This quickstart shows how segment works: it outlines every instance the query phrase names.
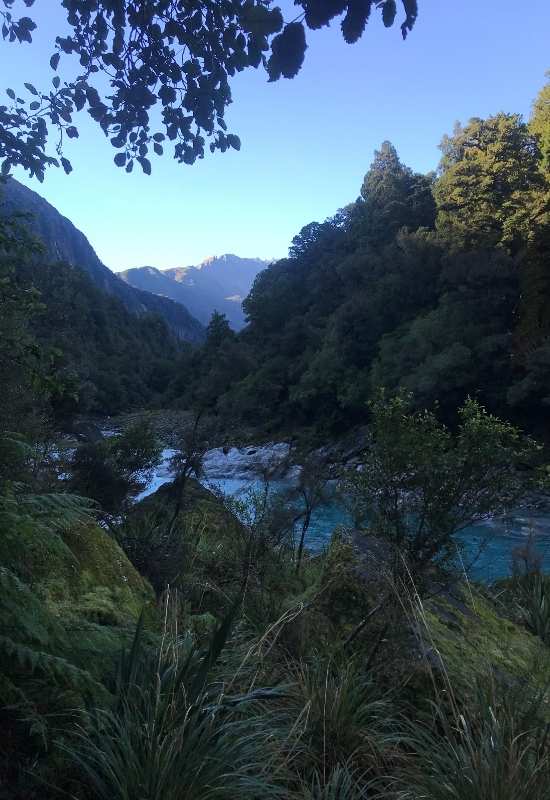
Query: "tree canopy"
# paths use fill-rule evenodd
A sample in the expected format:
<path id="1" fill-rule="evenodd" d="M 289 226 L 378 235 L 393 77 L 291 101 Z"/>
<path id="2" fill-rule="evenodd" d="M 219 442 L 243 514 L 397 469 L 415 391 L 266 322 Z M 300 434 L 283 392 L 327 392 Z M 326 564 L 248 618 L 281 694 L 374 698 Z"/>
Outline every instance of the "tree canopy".
<path id="1" fill-rule="evenodd" d="M 502 113 L 483 119 L 473 119 L 443 138 L 439 172 L 421 176 L 402 163 L 392 143 L 383 142 L 364 178 L 359 198 L 323 222 L 310 222 L 293 240 L 288 256 L 259 274 L 244 305 L 249 325 L 232 343 L 232 364 L 238 364 L 216 406 L 222 411 L 275 429 L 312 426 L 323 432 L 351 428 L 365 418 L 365 405 L 381 385 L 392 392 L 400 388 L 412 392 L 420 409 L 439 403 L 444 420 L 454 425 L 457 411 L 469 396 L 477 398 L 492 412 L 547 434 L 546 407 L 550 399 L 550 281 L 547 262 L 550 249 L 549 176 L 543 148 L 544 89 L 528 126 L 519 115 Z"/>
<path id="2" fill-rule="evenodd" d="M 271 5 L 271 0 L 106 0 L 59 0 L 71 29 L 68 36 L 57 36 L 49 65 L 54 74 L 50 88 L 42 89 L 25 82 L 25 91 L 8 88 L 8 104 L 0 106 L 0 158 L 4 175 L 17 164 L 42 180 L 46 166 L 62 166 L 67 173 L 73 168 L 63 153 L 63 139 L 79 137 L 75 114 L 86 109 L 115 147 L 114 164 L 131 172 L 136 162 L 147 175 L 151 172 L 150 152 L 161 156 L 167 141 L 172 143 L 175 160 L 188 164 L 204 156 L 207 145 L 211 151 L 241 148 L 238 136 L 228 131 L 224 118 L 227 106 L 232 102 L 230 82 L 237 72 L 262 66 L 270 81 L 297 76 L 307 50 L 306 31 L 321 28 L 338 16 L 345 41 L 352 44 L 361 37 L 373 9 L 380 11 L 385 27 L 392 27 L 398 12 L 398 0 L 298 0 L 296 18 L 286 21 L 279 7 Z M 31 43 L 36 24 L 29 16 L 15 16 L 11 9 L 16 5 L 34 6 L 34 0 L 0 0 L 1 33 L 5 42 Z M 400 0 L 404 18 L 400 27 L 404 38 L 413 29 L 418 13 L 417 0 Z M 75 79 L 62 80 L 60 72 L 68 55 L 78 60 L 81 70 Z M 52 155 L 48 145 L 51 128 L 57 131 L 56 156 Z"/>

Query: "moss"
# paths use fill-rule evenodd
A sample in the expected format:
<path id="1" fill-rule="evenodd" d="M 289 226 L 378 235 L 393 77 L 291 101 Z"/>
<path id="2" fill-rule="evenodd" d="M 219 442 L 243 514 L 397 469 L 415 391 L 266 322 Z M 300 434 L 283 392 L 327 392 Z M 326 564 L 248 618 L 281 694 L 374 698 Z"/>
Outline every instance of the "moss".
<path id="1" fill-rule="evenodd" d="M 491 601 L 479 592 L 464 597 L 464 603 L 460 608 L 448 601 L 433 602 L 425 611 L 427 627 L 426 644 L 439 654 L 452 683 L 466 689 L 472 686 L 476 676 L 482 676 L 490 672 L 496 673 L 509 680 L 530 683 L 534 686 L 541 685 L 550 678 L 550 653 L 537 638 L 507 618 L 500 615 Z"/>
<path id="2" fill-rule="evenodd" d="M 143 606 L 153 601 L 153 594 L 149 585 L 137 572 L 114 540 L 95 523 L 58 533 L 49 533 L 32 526 L 19 527 L 16 531 L 6 531 L 0 539 L 0 563 L 12 571 L 32 589 L 38 597 L 45 601 L 51 609 L 69 602 L 79 602 L 88 595 L 86 603 L 90 607 L 90 595 L 98 592 L 99 607 L 105 606 L 107 592 L 114 610 L 119 615 L 137 618 Z"/>
<path id="3" fill-rule="evenodd" d="M 154 596 L 151 588 L 147 582 L 134 568 L 116 542 L 98 526 L 92 525 L 63 534 L 63 539 L 79 566 L 79 571 L 70 584 L 70 591 L 89 612 L 95 603 L 99 614 L 104 613 L 109 606 L 109 613 L 118 619 L 128 616 L 138 618 L 143 606 L 153 602 Z"/>
<path id="4" fill-rule="evenodd" d="M 64 586 L 78 574 L 78 564 L 74 556 L 61 537 L 54 533 L 46 532 L 37 527 L 28 524 L 18 526 L 14 529 L 7 528 L 0 539 L 0 563 L 12 571 L 28 585 L 37 586 L 50 579 L 59 580 Z"/>

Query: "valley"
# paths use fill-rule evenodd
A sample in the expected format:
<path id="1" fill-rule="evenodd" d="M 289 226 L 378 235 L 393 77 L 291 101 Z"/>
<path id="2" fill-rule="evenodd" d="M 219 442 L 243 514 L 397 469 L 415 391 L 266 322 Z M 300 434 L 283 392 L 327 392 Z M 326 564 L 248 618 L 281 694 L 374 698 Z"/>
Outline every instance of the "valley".
<path id="1" fill-rule="evenodd" d="M 49 91 L 24 83 L 30 103 L 9 88 L 0 116 L 0 800 L 549 800 L 550 768 L 550 81 L 541 85 L 526 116 L 516 90 L 501 94 L 512 110 L 492 111 L 491 72 L 470 80 L 456 12 L 446 9 L 445 36 L 456 36 L 461 82 L 448 75 L 453 47 L 438 68 L 445 85 L 410 84 L 401 71 L 435 51 L 444 32 L 429 35 L 411 61 L 399 62 L 394 40 L 352 71 L 333 43 L 388 35 L 401 11 L 399 44 L 416 34 L 418 9 L 430 2 L 296 2 L 289 13 L 261 0 L 221 3 L 64 2 L 65 35 L 54 38 Z M 115 274 L 84 235 L 49 202 L 57 184 L 45 182 L 44 197 L 17 180 L 21 169 L 41 181 L 57 166 L 73 181 L 68 147 L 85 146 L 96 124 L 107 138 L 109 186 L 137 245 L 116 242 L 129 268 Z M 246 150 L 224 120 L 232 78 L 249 67 L 265 72 L 270 84 L 295 77 L 318 34 L 327 56 L 313 63 L 308 97 L 288 92 L 288 120 L 307 113 L 307 133 L 288 137 L 274 92 L 268 116 L 252 83 L 239 83 L 249 109 L 242 121 L 276 156 Z M 493 0 L 475 8 L 493 44 L 469 22 L 467 56 L 478 63 L 489 48 L 498 71 L 509 68 L 497 45 L 504 30 L 515 53 L 520 12 L 511 20 Z M 352 116 L 383 82 L 384 100 L 358 134 L 362 159 L 380 120 L 400 141 L 383 140 L 364 164 L 356 162 Z M 34 18 L 17 16 L 13 0 L 0 0 L 1 34 L 7 45 L 33 45 Z M 483 110 L 441 137 L 439 162 L 420 146 L 444 113 L 461 112 Z M 97 150 L 87 154 L 89 209 L 97 223 L 103 195 L 93 195 Z M 295 226 L 282 259 L 245 257 L 273 252 L 289 219 Z M 152 160 L 170 147 L 176 162 L 154 184 Z M 408 95 L 395 121 L 386 104 L 405 81 Z M 202 161 L 207 147 L 229 163 L 223 176 Z M 332 215 L 305 224 L 304 198 Z M 228 236 L 214 256 L 189 264 L 185 253 L 206 252 Z M 195 165 L 192 178 L 176 180 L 170 171 Z M 78 78 L 61 70 L 76 55 Z M 174 240 L 162 241 L 176 217 Z M 49 129 L 59 137 L 49 156 Z"/>

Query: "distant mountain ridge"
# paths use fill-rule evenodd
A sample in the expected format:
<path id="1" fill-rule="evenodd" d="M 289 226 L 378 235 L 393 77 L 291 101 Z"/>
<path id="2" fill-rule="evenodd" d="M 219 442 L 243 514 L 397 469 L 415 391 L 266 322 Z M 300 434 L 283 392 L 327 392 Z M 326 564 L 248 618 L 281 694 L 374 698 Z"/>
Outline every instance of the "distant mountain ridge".
<path id="1" fill-rule="evenodd" d="M 168 297 L 134 288 L 115 274 L 103 264 L 85 235 L 67 218 L 60 214 L 51 204 L 38 194 L 10 177 L 6 182 L 0 183 L 0 214 L 19 213 L 30 215 L 27 225 L 44 244 L 48 258 L 52 262 L 64 262 L 87 273 L 95 285 L 106 293 L 119 299 L 128 310 L 135 314 L 155 313 L 163 317 L 170 328 L 180 339 L 193 342 L 201 341 L 204 337 L 204 328 L 180 302 L 176 302 Z"/>
<path id="2" fill-rule="evenodd" d="M 245 317 L 241 303 L 248 294 L 257 275 L 269 266 L 269 262 L 258 258 L 242 258 L 233 254 L 225 254 L 220 256 L 212 256 L 195 266 L 178 267 L 161 270 L 151 266 L 147 266 L 129 269 L 119 273 L 120 277 L 134 288 L 144 290 L 173 300 L 185 306 L 203 325 L 207 324 L 214 311 L 224 313 L 232 327 L 237 331 L 245 325 Z"/>

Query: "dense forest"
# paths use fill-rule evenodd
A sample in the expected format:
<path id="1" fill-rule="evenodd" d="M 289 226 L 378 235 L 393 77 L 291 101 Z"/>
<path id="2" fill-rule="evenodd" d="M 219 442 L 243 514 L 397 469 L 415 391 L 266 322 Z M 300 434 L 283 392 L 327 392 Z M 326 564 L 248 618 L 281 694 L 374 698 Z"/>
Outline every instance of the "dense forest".
<path id="1" fill-rule="evenodd" d="M 310 223 L 294 239 L 288 256 L 259 275 L 245 304 L 249 326 L 237 340 L 228 329 L 220 339 L 219 361 L 225 363 L 225 386 L 216 406 L 230 418 L 238 415 L 273 429 L 314 425 L 333 432 L 354 426 L 365 416 L 365 403 L 381 385 L 392 391 L 401 386 L 413 393 L 420 407 L 438 405 L 448 418 L 468 396 L 476 397 L 493 411 L 541 433 L 545 431 L 550 390 L 550 289 L 548 270 L 550 231 L 550 184 L 549 179 L 550 87 L 547 83 L 536 99 L 529 124 L 513 113 L 473 120 L 442 139 L 442 157 L 438 172 L 424 177 L 402 164 L 392 144 L 383 143 L 364 179 L 359 198 L 323 223 Z M 220 375 L 216 376 L 216 394 L 220 395 Z M 176 383 L 176 394 L 186 391 Z"/>
<path id="2" fill-rule="evenodd" d="M 0 267 L 2 279 L 2 341 L 0 345 L 0 360 L 4 385 L 4 413 L 9 418 L 14 408 L 11 391 L 13 385 L 22 402 L 33 403 L 33 398 L 28 383 L 40 378 L 48 387 L 48 410 L 61 425 L 68 424 L 75 413 L 109 414 L 158 403 L 173 370 L 173 362 L 181 347 L 161 317 L 150 313 L 137 316 L 126 310 L 121 301 L 99 290 L 83 271 L 62 263 L 51 263 L 44 255 L 43 247 L 28 232 L 23 217 L 0 217 Z M 24 364 L 27 368 L 26 378 L 21 370 Z"/>
<path id="3" fill-rule="evenodd" d="M 468 527 L 548 500 L 547 409 L 550 398 L 550 89 L 548 83 L 536 98 L 530 121 L 506 112 L 458 126 L 443 142 L 439 171 L 423 176 L 402 164 L 393 145 L 384 141 L 362 184 L 360 197 L 327 221 L 308 225 L 293 239 L 288 256 L 259 274 L 245 303 L 248 325 L 236 334 L 220 312 L 212 315 L 203 344 L 183 344 L 155 314 L 134 315 L 73 265 L 51 263 L 18 218 L 0 216 L 0 797 L 9 800 L 266 800 L 548 800 L 550 781 L 550 582 L 533 532 L 509 553 L 508 575 L 492 583 L 473 580 L 469 569 L 486 543 L 471 554 L 459 536 Z M 256 442 L 267 436 L 289 439 L 294 478 L 277 489 L 271 464 L 243 497 L 227 496 L 201 482 L 206 454 L 217 445 L 223 452 L 243 435 Z M 312 514 L 336 497 L 348 513 L 319 550 L 308 546 Z M 165 453 L 173 478 L 148 496 L 140 496 Z M 365 25 L 371 3 L 332 4 L 353 16 L 343 33 Z M 88 433 L 74 421 L 119 413 L 113 429 Z M 276 71 L 284 54 L 274 38 L 271 71 Z M 379 4 L 390 27 L 397 3 Z M 309 23 L 316 27 L 315 4 L 307 4 Z M 356 445 L 350 460 L 340 437 Z M 416 3 L 402 2 L 410 18 Z"/>

